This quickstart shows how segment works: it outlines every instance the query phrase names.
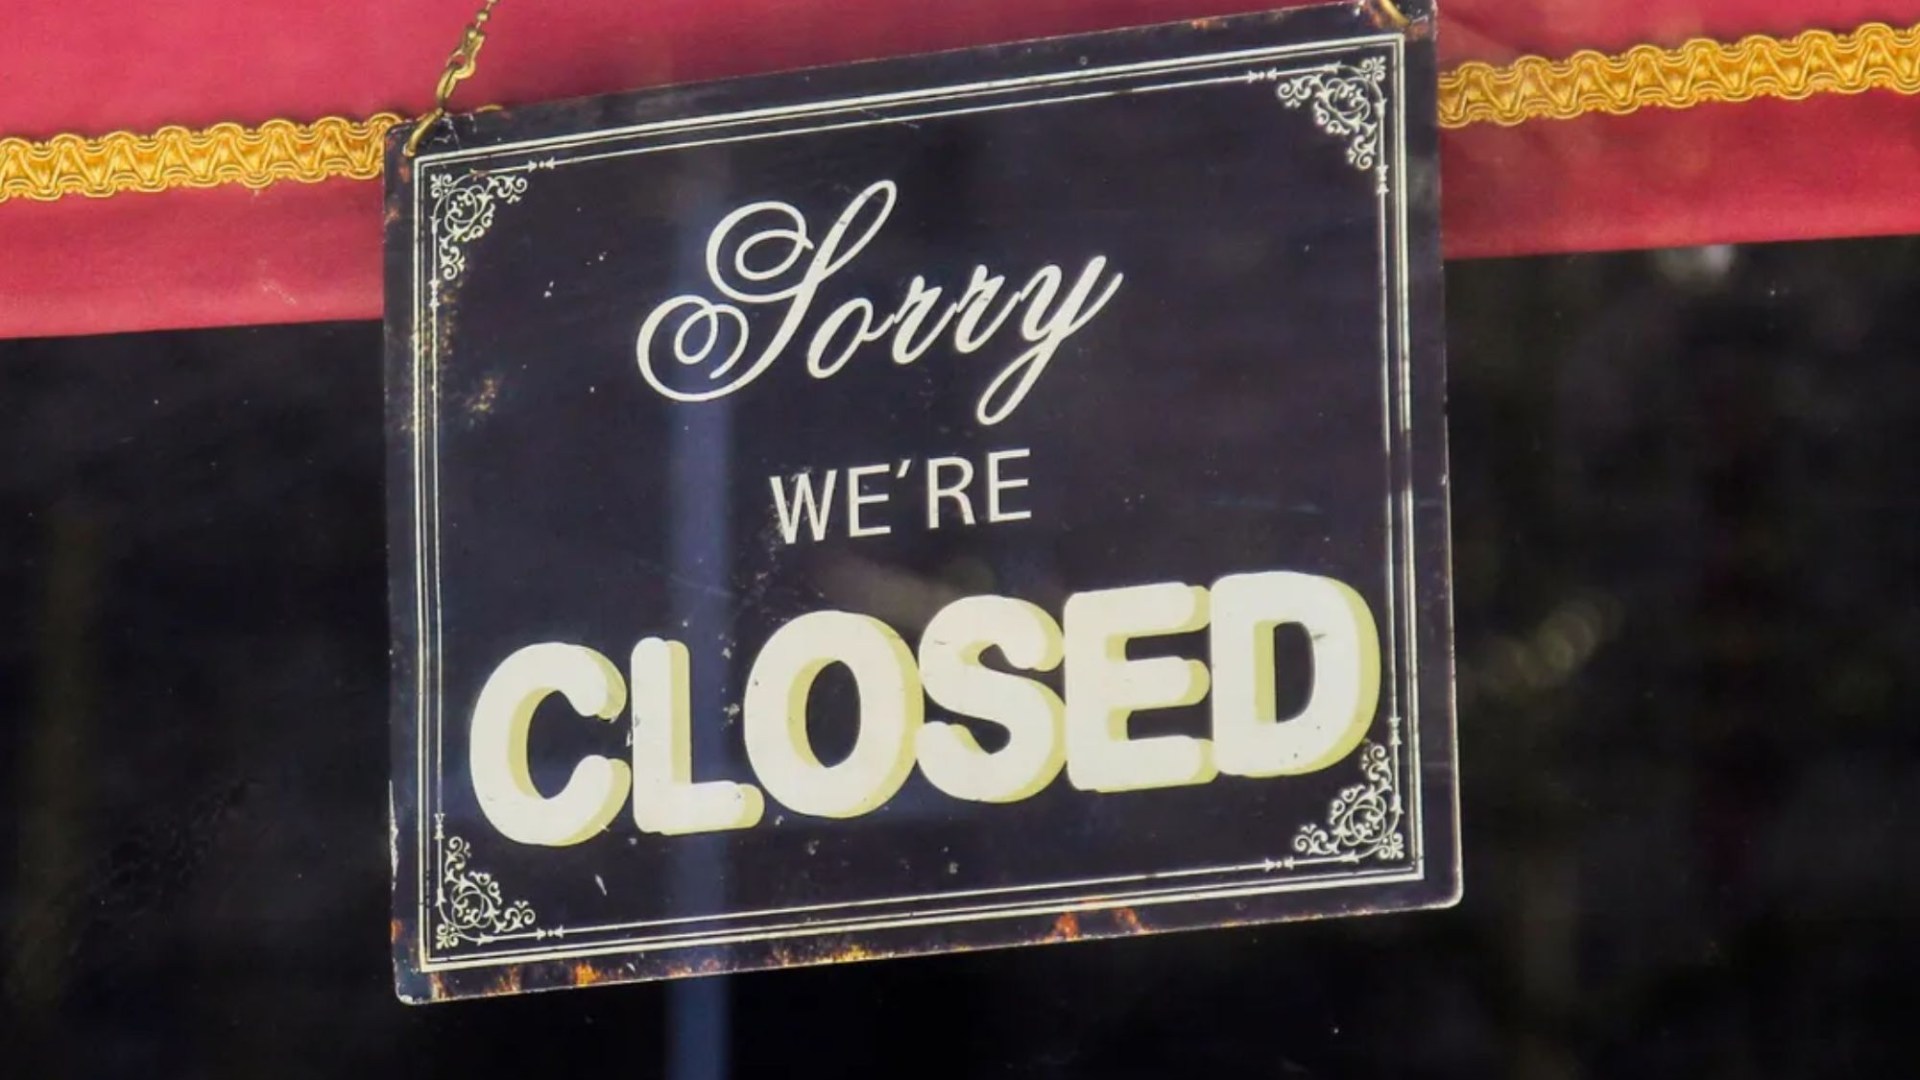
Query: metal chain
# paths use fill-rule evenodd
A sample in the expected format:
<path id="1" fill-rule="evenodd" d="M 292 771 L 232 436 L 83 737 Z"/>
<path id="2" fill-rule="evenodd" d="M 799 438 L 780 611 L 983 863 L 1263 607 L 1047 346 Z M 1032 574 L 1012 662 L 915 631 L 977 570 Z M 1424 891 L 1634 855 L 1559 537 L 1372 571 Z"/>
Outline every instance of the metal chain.
<path id="1" fill-rule="evenodd" d="M 447 116 L 447 107 L 456 86 L 475 72 L 478 55 L 485 41 L 485 28 L 497 0 L 485 0 L 465 30 L 459 44 L 449 56 L 437 85 L 434 107 L 417 121 L 407 141 L 404 154 L 411 158 L 432 126 Z"/>
<path id="2" fill-rule="evenodd" d="M 1396 27 L 1403 29 L 1410 25 L 1410 20 L 1395 4 L 1392 0 L 1377 0 L 1380 7 Z"/>

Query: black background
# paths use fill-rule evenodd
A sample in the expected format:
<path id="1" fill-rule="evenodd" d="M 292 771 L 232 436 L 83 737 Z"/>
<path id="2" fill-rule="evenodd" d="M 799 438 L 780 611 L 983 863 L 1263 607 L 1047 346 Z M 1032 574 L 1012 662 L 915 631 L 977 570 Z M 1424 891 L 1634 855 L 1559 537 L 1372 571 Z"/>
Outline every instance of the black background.
<path id="1" fill-rule="evenodd" d="M 0 894 L 5 900 L 0 1038 L 10 1075 L 139 1076 L 516 1075 L 614 1067 L 631 1076 L 1447 1076 L 1480 1077 L 1905 1075 L 1919 882 L 1911 852 L 1920 755 L 1912 705 L 1920 643 L 1920 528 L 1912 434 L 1920 424 L 1920 245 L 1892 240 L 1455 264 L 1449 271 L 1453 481 L 1467 897 L 1456 910 L 844 966 L 415 1008 L 394 1001 L 387 940 L 385 560 L 379 328 L 372 323 L 2 343 L 0 605 L 8 627 L 0 654 Z"/>

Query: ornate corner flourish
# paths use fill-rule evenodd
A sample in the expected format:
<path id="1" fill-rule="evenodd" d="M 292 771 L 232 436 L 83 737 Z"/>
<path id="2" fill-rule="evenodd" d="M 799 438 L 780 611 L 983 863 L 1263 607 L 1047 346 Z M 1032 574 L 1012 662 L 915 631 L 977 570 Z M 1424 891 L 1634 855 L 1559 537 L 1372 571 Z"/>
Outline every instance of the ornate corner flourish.
<path id="1" fill-rule="evenodd" d="M 1370 858 L 1394 861 L 1405 857 L 1406 841 L 1399 828 L 1405 811 L 1397 785 L 1397 724 L 1393 750 L 1372 741 L 1364 743 L 1357 759 L 1365 782 L 1343 788 L 1329 806 L 1325 824 L 1301 825 L 1292 844 L 1296 853 L 1311 858 L 1330 857 L 1352 862 Z"/>
<path id="2" fill-rule="evenodd" d="M 431 215 L 436 247 L 436 279 L 451 285 L 466 268 L 464 246 L 483 237 L 493 224 L 498 205 L 517 203 L 529 185 L 523 174 L 475 171 L 458 177 L 444 173 L 432 175 L 428 192 L 433 201 Z"/>
<path id="3" fill-rule="evenodd" d="M 1387 68 L 1383 57 L 1373 56 L 1354 64 L 1339 64 L 1306 70 L 1267 69 L 1249 74 L 1249 82 L 1274 82 L 1277 99 L 1288 109 L 1308 108 L 1318 128 L 1325 133 L 1346 140 L 1346 161 L 1357 170 L 1376 172 L 1384 193 L 1386 180 L 1386 163 L 1382 148 L 1385 108 L 1384 81 Z"/>
<path id="4" fill-rule="evenodd" d="M 469 842 L 458 836 L 445 836 L 440 818 L 436 817 L 435 838 L 441 842 L 439 879 L 435 896 L 435 913 L 438 919 L 434 934 L 436 946 L 443 949 L 453 948 L 462 942 L 485 943 L 498 935 L 526 929 L 534 923 L 536 915 L 528 900 L 505 901 L 499 883 L 491 873 L 468 869 L 472 849 Z"/>
<path id="5" fill-rule="evenodd" d="M 1324 822 L 1300 825 L 1291 844 L 1295 854 L 1266 860 L 1269 872 L 1334 863 L 1356 864 L 1365 860 L 1398 861 L 1407 857 L 1407 840 L 1401 830 L 1405 810 L 1398 782 L 1401 760 L 1400 717 L 1390 715 L 1387 745 L 1368 740 L 1362 743 L 1357 759 L 1364 782 L 1342 788 L 1330 804 Z"/>

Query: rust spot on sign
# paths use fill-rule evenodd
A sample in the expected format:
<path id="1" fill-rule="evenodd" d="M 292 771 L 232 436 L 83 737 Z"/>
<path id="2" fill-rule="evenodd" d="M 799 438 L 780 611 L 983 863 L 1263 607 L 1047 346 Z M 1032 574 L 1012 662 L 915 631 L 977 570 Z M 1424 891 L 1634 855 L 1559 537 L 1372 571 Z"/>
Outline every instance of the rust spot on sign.
<path id="1" fill-rule="evenodd" d="M 874 953 L 856 943 L 850 943 L 829 952 L 824 958 L 828 962 L 834 963 L 858 961 L 876 958 L 879 954 Z"/>
<path id="2" fill-rule="evenodd" d="M 489 995 L 507 995 L 519 993 L 522 988 L 521 969 L 517 964 L 504 969 L 498 979 L 485 992 Z"/>
<path id="3" fill-rule="evenodd" d="M 496 374 L 488 374 L 481 379 L 478 387 L 466 401 L 466 408 L 471 418 L 477 419 L 491 413 L 498 400 L 502 379 Z"/>

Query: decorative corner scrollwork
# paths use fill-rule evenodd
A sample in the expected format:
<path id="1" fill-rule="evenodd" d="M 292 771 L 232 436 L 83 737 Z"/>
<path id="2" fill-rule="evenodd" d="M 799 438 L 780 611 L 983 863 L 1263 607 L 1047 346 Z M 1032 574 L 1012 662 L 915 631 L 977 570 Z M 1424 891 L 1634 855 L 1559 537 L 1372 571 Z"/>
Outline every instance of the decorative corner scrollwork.
<path id="1" fill-rule="evenodd" d="M 1342 788 L 1330 803 L 1324 823 L 1300 825 L 1292 842 L 1293 854 L 1265 859 L 1265 868 L 1269 873 L 1330 864 L 1356 864 L 1371 858 L 1394 863 L 1407 857 L 1407 840 L 1401 829 L 1405 814 L 1399 783 L 1401 756 L 1400 716 L 1389 716 L 1389 737 L 1385 745 L 1369 740 L 1362 743 L 1356 757 L 1364 782 Z"/>
<path id="2" fill-rule="evenodd" d="M 1346 161 L 1357 170 L 1376 172 L 1384 194 L 1386 181 L 1386 163 L 1382 147 L 1384 130 L 1386 65 L 1383 57 L 1373 56 L 1352 64 L 1338 64 L 1306 70 L 1267 69 L 1249 74 L 1249 82 L 1274 82 L 1276 96 L 1287 109 L 1308 108 L 1318 128 L 1324 133 L 1346 140 Z"/>
<path id="3" fill-rule="evenodd" d="M 498 205 L 517 203 L 528 188 L 527 178 L 520 173 L 475 172 L 456 177 L 446 173 L 432 175 L 428 192 L 433 201 L 431 213 L 436 247 L 436 279 L 451 285 L 466 269 L 465 246 L 481 238 L 492 227 Z"/>
<path id="4" fill-rule="evenodd" d="M 496 936 L 526 929 L 534 923 L 536 915 L 528 900 L 505 901 L 499 883 L 491 873 L 468 869 L 472 850 L 469 842 L 458 836 L 445 836 L 440 821 L 436 818 L 435 838 L 440 842 L 440 874 L 435 896 L 436 925 L 434 935 L 437 948 L 450 949 L 463 942 L 480 944 L 493 940 Z"/>
<path id="5" fill-rule="evenodd" d="M 1399 828 L 1404 811 L 1395 776 L 1394 761 L 1387 747 L 1370 742 L 1364 744 L 1358 760 L 1365 783 L 1344 787 L 1330 805 L 1325 823 L 1302 825 L 1293 842 L 1294 851 L 1309 857 L 1335 857 L 1347 862 L 1371 858 L 1394 861 L 1405 857 L 1405 840 Z"/>

